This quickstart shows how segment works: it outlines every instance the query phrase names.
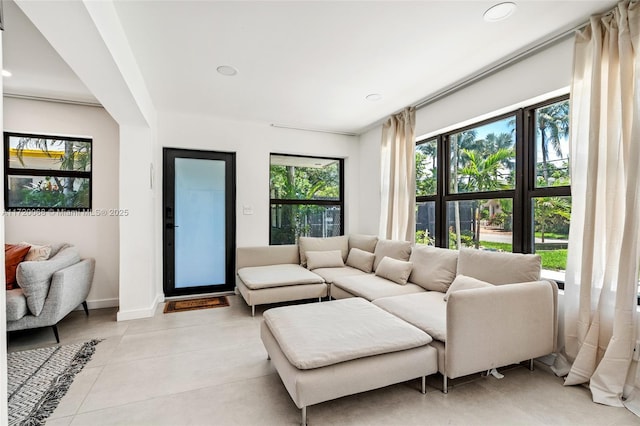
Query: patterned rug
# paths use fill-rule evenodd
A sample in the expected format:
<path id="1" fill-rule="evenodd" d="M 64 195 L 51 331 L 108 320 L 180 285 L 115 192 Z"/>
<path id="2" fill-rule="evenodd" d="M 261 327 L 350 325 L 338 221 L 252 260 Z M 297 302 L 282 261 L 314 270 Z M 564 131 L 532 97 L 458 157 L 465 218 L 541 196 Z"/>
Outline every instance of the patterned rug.
<path id="1" fill-rule="evenodd" d="M 91 358 L 100 340 L 92 340 L 87 342 L 67 345 L 49 347 L 17 352 L 12 352 L 7 354 L 8 375 L 7 379 L 8 393 L 8 425 L 44 425 L 46 419 L 55 409 L 69 388 L 75 377 Z"/>
<path id="2" fill-rule="evenodd" d="M 229 306 L 229 302 L 227 296 L 219 296 L 215 297 L 210 297 L 186 300 L 170 301 L 166 303 L 163 313 L 169 313 L 211 308 L 224 307 Z"/>

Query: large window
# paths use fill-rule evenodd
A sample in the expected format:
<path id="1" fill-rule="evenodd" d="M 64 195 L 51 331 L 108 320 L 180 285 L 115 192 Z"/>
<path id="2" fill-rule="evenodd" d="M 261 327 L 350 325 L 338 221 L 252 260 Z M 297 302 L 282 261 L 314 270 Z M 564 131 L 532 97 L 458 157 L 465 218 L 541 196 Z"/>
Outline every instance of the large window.
<path id="1" fill-rule="evenodd" d="M 13 133 L 4 132 L 5 169 L 5 208 L 9 210 L 32 209 L 54 210 L 91 209 L 91 183 L 92 139 Z"/>
<path id="2" fill-rule="evenodd" d="M 270 159 L 270 245 L 295 244 L 300 236 L 328 237 L 343 235 L 344 200 L 343 177 L 343 160 L 339 159 L 271 154 Z"/>
<path id="3" fill-rule="evenodd" d="M 568 129 L 569 99 L 565 96 L 417 142 L 416 149 L 416 242 L 452 248 L 468 247 L 487 250 L 530 253 L 540 253 L 545 277 L 563 281 L 566 263 L 568 232 L 571 210 L 571 193 L 569 171 Z"/>

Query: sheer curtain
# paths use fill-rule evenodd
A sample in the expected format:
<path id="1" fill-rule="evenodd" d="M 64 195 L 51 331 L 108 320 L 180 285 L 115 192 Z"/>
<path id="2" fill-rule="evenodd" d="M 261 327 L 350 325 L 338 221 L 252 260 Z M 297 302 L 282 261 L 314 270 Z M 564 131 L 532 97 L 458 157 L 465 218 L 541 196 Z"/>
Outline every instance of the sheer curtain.
<path id="1" fill-rule="evenodd" d="M 571 365 L 564 385 L 588 383 L 595 402 L 613 406 L 622 406 L 627 376 L 632 365 L 632 355 L 636 337 L 636 314 L 640 228 L 640 124 L 639 91 L 640 63 L 638 59 L 640 44 L 640 3 L 625 1 L 605 15 L 591 18 L 590 25 L 576 35 L 573 80 L 571 90 L 571 133 L 572 213 L 565 290 L 565 351 Z"/>
<path id="2" fill-rule="evenodd" d="M 415 160 L 414 156 L 415 144 L 415 108 L 411 107 L 390 117 L 383 125 L 381 149 L 381 200 L 380 237 L 390 239 L 403 240 L 413 242 L 415 238 Z"/>

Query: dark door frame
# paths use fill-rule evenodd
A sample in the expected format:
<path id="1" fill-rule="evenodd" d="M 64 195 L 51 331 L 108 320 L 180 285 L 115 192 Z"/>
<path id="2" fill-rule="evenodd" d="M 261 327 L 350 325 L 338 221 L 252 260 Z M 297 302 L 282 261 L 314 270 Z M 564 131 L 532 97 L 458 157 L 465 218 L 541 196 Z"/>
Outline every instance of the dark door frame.
<path id="1" fill-rule="evenodd" d="M 222 292 L 228 292 L 235 289 L 235 259 L 236 237 L 236 155 L 232 152 L 220 152 L 170 148 L 163 148 L 163 286 L 164 292 L 166 297 Z M 175 288 L 175 222 L 175 158 L 186 158 L 225 161 L 225 214 L 226 218 L 225 241 L 226 268 L 225 273 L 225 283 L 181 288 Z"/>

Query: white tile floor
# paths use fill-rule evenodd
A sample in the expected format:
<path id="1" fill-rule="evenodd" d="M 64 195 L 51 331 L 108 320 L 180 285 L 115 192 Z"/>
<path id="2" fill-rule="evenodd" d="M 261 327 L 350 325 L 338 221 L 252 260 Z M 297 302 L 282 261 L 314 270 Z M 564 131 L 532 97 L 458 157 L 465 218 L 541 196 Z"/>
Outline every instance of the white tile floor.
<path id="1" fill-rule="evenodd" d="M 102 339 L 92 360 L 76 378 L 69 391 L 48 421 L 47 425 L 292 425 L 300 422 L 300 412 L 292 401 L 267 357 L 259 337 L 262 307 L 258 307 L 255 319 L 250 316 L 250 310 L 238 296 L 230 296 L 231 307 L 168 314 L 164 314 L 160 305 L 154 318 L 116 323 L 116 309 L 93 310 L 87 318 L 82 311 L 75 311 L 59 324 L 61 344 L 97 338 Z M 427 395 L 420 394 L 417 380 L 335 400 L 309 407 L 308 416 L 310 425 L 557 425 L 640 425 L 640 419 L 624 409 L 607 407 L 592 403 L 588 389 L 581 387 L 563 387 L 561 379 L 554 376 L 543 366 L 536 364 L 535 372 L 518 366 L 507 369 L 503 380 L 476 375 L 453 381 L 447 396 L 437 389 L 441 380 L 437 375 L 430 377 Z M 56 343 L 50 328 L 9 334 L 7 350 L 12 351 L 52 345 Z"/>

